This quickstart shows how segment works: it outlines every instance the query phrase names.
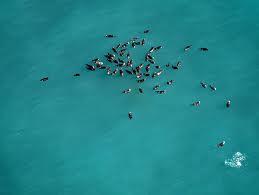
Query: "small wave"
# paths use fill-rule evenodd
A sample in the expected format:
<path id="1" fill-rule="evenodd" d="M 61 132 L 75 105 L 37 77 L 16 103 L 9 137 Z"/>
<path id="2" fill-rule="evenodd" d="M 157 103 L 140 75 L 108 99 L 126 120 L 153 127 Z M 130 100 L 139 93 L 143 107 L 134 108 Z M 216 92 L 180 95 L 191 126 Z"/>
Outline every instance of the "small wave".
<path id="1" fill-rule="evenodd" d="M 235 168 L 240 168 L 242 166 L 242 162 L 246 160 L 245 154 L 244 156 L 242 153 L 238 152 L 236 152 L 231 159 L 229 159 L 225 160 L 225 165 Z"/>

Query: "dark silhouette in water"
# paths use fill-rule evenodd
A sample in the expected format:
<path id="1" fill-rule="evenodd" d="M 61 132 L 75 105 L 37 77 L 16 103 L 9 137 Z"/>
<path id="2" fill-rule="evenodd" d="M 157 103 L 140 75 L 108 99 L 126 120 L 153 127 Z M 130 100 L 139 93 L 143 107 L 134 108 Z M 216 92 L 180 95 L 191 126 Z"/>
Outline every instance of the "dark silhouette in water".
<path id="1" fill-rule="evenodd" d="M 106 38 L 113 38 L 117 36 L 110 34 L 105 35 Z"/>
<path id="2" fill-rule="evenodd" d="M 145 93 L 144 92 L 142 88 L 139 88 L 139 92 L 141 93 Z"/>
<path id="3" fill-rule="evenodd" d="M 231 101 L 229 99 L 226 103 L 226 107 L 229 108 L 231 104 Z"/>
<path id="4" fill-rule="evenodd" d="M 147 32 L 148 34 L 150 30 L 144 30 L 145 35 Z"/>
<path id="5" fill-rule="evenodd" d="M 86 63 L 86 67 L 88 70 L 95 71 L 96 70 L 95 66 L 87 64 Z"/>
<path id="6" fill-rule="evenodd" d="M 157 94 L 165 94 L 166 92 L 166 90 L 160 90 L 155 92 L 159 93 Z"/>
<path id="7" fill-rule="evenodd" d="M 126 94 L 130 93 L 131 91 L 130 87 L 129 89 L 124 90 L 123 93 Z"/>
<path id="8" fill-rule="evenodd" d="M 176 65 L 174 66 L 173 64 L 172 67 L 173 69 L 178 70 L 179 69 L 181 65 L 181 61 L 178 61 Z"/>
<path id="9" fill-rule="evenodd" d="M 128 117 L 130 120 L 134 117 L 133 116 L 132 112 L 130 112 L 128 113 Z"/>
<path id="10" fill-rule="evenodd" d="M 189 45 L 185 47 L 184 50 L 185 52 L 191 49 L 192 45 Z"/>
<path id="11" fill-rule="evenodd" d="M 169 80 L 171 81 L 167 81 L 167 85 L 172 85 L 173 84 L 173 80 Z"/>
<path id="12" fill-rule="evenodd" d="M 207 84 L 203 82 L 200 82 L 200 83 L 203 88 L 207 88 Z"/>
<path id="13" fill-rule="evenodd" d="M 200 103 L 200 101 L 196 101 L 192 103 L 192 106 L 200 106 L 201 101 Z"/>
<path id="14" fill-rule="evenodd" d="M 48 80 L 48 77 L 43 77 L 45 78 L 43 78 L 39 80 L 44 82 Z"/>
<path id="15" fill-rule="evenodd" d="M 212 85 L 210 85 L 211 90 L 216 91 L 216 87 Z"/>
<path id="16" fill-rule="evenodd" d="M 217 145 L 218 149 L 220 147 L 223 147 L 225 145 L 225 141 L 223 141 L 218 144 Z"/>
<path id="17" fill-rule="evenodd" d="M 79 75 L 81 74 L 77 73 L 72 76 L 76 77 L 81 76 Z"/>
<path id="18" fill-rule="evenodd" d="M 201 51 L 208 51 L 208 48 L 200 48 Z"/>
<path id="19" fill-rule="evenodd" d="M 155 86 L 154 85 L 153 90 L 157 90 L 160 86 L 159 84 Z"/>

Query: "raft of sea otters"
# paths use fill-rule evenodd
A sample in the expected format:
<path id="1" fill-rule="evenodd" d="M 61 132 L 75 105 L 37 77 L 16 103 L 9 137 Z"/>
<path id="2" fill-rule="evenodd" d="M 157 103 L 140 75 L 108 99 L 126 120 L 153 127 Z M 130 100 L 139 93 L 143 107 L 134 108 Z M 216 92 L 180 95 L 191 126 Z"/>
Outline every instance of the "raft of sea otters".
<path id="1" fill-rule="evenodd" d="M 140 84 L 152 79 L 156 77 L 160 77 L 164 71 L 171 69 L 174 71 L 180 70 L 182 63 L 180 60 L 176 64 L 172 65 L 170 63 L 166 64 L 164 68 L 159 65 L 157 65 L 154 57 L 154 53 L 157 53 L 163 47 L 159 45 L 157 46 L 152 46 L 146 53 L 143 59 L 143 63 L 136 65 L 133 62 L 130 51 L 130 48 L 134 48 L 145 45 L 145 38 L 134 37 L 126 42 L 119 43 L 112 47 L 108 53 L 104 55 L 107 62 L 104 62 L 98 58 L 92 59 L 91 63 L 86 64 L 86 69 L 90 71 L 102 70 L 106 71 L 106 75 L 114 76 L 118 75 L 122 77 L 126 74 L 136 78 L 136 82 Z M 158 94 L 165 94 L 166 90 L 161 88 L 161 84 L 158 84 L 153 87 L 153 91 Z M 216 91 L 216 87 L 213 85 L 209 85 L 201 80 L 200 84 L 204 89 L 209 87 L 212 91 Z M 183 52 L 187 52 L 192 49 L 192 45 L 189 45 L 183 48 Z M 131 88 L 122 90 L 122 94 L 127 94 L 132 92 Z M 199 100 L 190 104 L 193 106 L 200 106 L 201 101 Z M 107 38 L 115 38 L 118 37 L 112 34 L 108 34 L 104 36 Z M 168 80 L 165 85 L 173 85 L 175 81 L 173 80 Z M 208 52 L 208 48 L 202 47 L 198 49 L 202 52 Z M 131 121 L 133 118 L 133 113 L 128 111 L 128 117 Z M 226 141 L 222 141 L 216 146 L 223 147 Z M 48 81 L 49 77 L 43 77 L 40 81 L 44 82 Z M 232 101 L 227 100 L 226 107 L 229 108 Z M 139 93 L 144 93 L 144 89 L 140 87 L 138 89 Z M 76 73 L 72 76 L 76 77 L 80 76 L 80 73 Z M 143 33 L 146 34 L 150 32 L 150 30 L 144 30 Z"/>

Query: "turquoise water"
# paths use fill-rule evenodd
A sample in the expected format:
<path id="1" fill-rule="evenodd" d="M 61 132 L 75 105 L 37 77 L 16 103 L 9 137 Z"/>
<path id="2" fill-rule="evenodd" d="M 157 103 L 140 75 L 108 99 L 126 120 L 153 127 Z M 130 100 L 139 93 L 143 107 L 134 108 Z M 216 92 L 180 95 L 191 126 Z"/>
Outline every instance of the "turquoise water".
<path id="1" fill-rule="evenodd" d="M 79 1 L 66 0 L 60 1 L 15 0 L 1 2 L 0 11 L 1 26 L 0 31 L 1 42 L 0 115 L 0 195 L 32 195 L 39 194 L 68 195 L 73 194 L 102 195 L 166 195 L 170 194 L 187 195 L 205 194 L 216 195 L 259 194 L 259 140 L 259 100 L 259 45 L 259 2 L 255 0 L 231 0 L 227 1 L 217 0 L 136 1 Z M 152 31 L 147 36 L 146 48 L 133 51 L 134 58 L 141 59 L 144 51 L 154 45 L 164 45 L 156 58 L 159 64 L 174 63 L 178 60 L 183 61 L 183 68 L 177 72 L 169 71 L 163 79 L 171 78 L 176 81 L 174 86 L 169 89 L 167 94 L 160 96 L 147 89 L 158 83 L 154 81 L 143 84 L 145 95 L 134 94 L 122 95 L 121 91 L 126 88 L 134 88 L 138 86 L 133 78 L 110 78 L 99 72 L 91 73 L 85 70 L 83 65 L 93 58 L 101 56 L 116 43 L 140 35 L 147 27 Z M 232 157 L 237 151 L 247 156 L 240 169 L 225 165 L 224 161 Z M 201 88 L 199 83 L 201 79 L 218 87 L 216 92 Z M 200 108 L 194 108 L 188 105 L 198 99 L 202 101 Z M 119 35 L 117 39 L 106 39 L 102 36 L 108 33 Z M 185 54 L 182 48 L 191 43 L 194 48 Z M 222 140 L 226 141 L 225 147 L 219 150 L 215 145 Z M 126 114 L 131 110 L 134 114 L 134 120 L 129 121 Z M 209 47 L 207 54 L 198 51 L 198 47 Z M 233 101 L 230 109 L 225 108 L 226 99 Z M 38 80 L 46 76 L 50 81 L 43 83 Z M 74 78 L 73 73 L 81 73 L 80 77 Z"/>

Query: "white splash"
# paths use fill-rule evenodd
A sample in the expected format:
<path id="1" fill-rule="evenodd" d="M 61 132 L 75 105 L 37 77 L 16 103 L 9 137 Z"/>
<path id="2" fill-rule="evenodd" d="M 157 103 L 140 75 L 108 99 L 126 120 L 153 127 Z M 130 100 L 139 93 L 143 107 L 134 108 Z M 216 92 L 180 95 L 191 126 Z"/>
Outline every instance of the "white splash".
<path id="1" fill-rule="evenodd" d="M 240 168 L 242 165 L 242 161 L 245 161 L 246 159 L 245 155 L 241 154 L 243 153 L 237 152 L 236 152 L 231 159 L 229 159 L 225 160 L 225 165 L 235 168 Z"/>

